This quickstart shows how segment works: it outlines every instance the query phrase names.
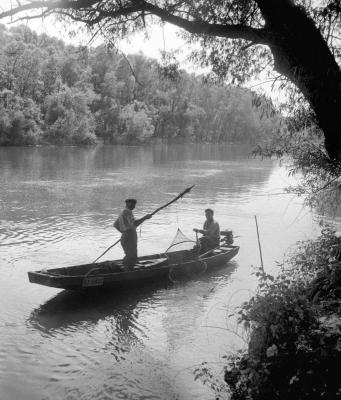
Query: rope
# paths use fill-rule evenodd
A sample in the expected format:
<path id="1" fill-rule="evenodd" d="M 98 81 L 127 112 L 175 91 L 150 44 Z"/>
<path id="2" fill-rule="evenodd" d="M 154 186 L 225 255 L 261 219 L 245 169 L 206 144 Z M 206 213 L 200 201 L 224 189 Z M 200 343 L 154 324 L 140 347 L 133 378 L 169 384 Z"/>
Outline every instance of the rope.
<path id="1" fill-rule="evenodd" d="M 203 274 L 206 273 L 208 266 L 207 267 L 207 262 L 206 262 L 202 260 L 201 262 L 204 266 L 204 269 L 198 274 L 201 275 Z"/>
<path id="2" fill-rule="evenodd" d="M 173 266 L 172 269 L 171 267 L 168 273 L 168 278 L 172 283 L 176 283 L 181 281 L 174 279 L 171 277 L 171 273 L 174 268 Z"/>

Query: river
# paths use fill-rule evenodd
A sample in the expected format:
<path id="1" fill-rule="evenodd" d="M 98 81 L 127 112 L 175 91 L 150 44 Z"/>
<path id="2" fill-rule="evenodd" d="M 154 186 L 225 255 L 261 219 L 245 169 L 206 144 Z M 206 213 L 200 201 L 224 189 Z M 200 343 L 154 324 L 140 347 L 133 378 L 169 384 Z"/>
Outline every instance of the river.
<path id="1" fill-rule="evenodd" d="M 310 211 L 302 206 L 302 201 L 282 191 L 291 181 L 276 161 L 249 158 L 246 147 L 221 145 L 162 145 L 150 147 L 100 146 L 87 148 L 69 147 L 0 148 L 0 257 L 1 269 L 0 292 L 0 400 L 158 399 L 199 400 L 214 399 L 214 393 L 194 378 L 193 370 L 204 361 L 219 375 L 224 365 L 224 357 L 244 345 L 245 333 L 238 328 L 231 312 L 254 292 L 257 283 L 252 273 L 252 266 L 260 265 L 254 215 L 258 218 L 265 270 L 276 274 L 277 265 L 292 248 L 295 242 L 317 236 L 318 228 Z M 168 287 L 142 287 L 134 291 L 87 297 L 29 283 L 26 271 L 86 263 L 95 259 L 119 237 L 112 227 L 113 221 L 124 205 L 124 198 L 133 197 L 138 199 L 135 216 L 139 217 L 165 203 L 190 185 L 196 185 L 189 194 L 142 225 L 139 235 L 139 255 L 166 251 L 179 227 L 186 236 L 195 239 L 192 229 L 203 225 L 205 208 L 212 207 L 221 228 L 231 228 L 236 236 L 235 243 L 241 246 L 239 255 L 227 266 L 209 275 Z M 121 258 L 123 250 L 117 245 L 103 259 Z"/>

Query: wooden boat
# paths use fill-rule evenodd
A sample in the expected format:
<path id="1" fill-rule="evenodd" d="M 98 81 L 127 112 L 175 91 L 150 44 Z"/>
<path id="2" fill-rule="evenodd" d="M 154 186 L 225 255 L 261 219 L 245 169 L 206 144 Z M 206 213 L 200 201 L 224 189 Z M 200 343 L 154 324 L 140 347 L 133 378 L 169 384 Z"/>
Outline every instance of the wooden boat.
<path id="1" fill-rule="evenodd" d="M 106 261 L 102 262 L 36 271 L 32 272 L 28 272 L 29 282 L 57 288 L 75 290 L 98 288 L 123 288 L 129 286 L 137 286 L 143 284 L 154 284 L 157 282 L 172 282 L 190 279 L 225 264 L 233 258 L 239 252 L 239 246 L 228 245 L 224 241 L 220 246 L 203 254 L 195 256 L 193 254 L 193 250 L 183 250 L 160 254 L 139 257 L 138 262 L 132 267 L 128 269 L 123 266 L 122 260 Z"/>

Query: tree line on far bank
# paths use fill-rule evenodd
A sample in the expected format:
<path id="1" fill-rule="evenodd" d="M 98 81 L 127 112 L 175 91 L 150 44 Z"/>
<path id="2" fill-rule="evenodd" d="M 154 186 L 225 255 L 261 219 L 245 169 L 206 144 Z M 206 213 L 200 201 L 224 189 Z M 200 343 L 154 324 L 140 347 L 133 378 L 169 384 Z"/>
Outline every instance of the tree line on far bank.
<path id="1" fill-rule="evenodd" d="M 279 124 L 279 117 L 262 117 L 260 109 L 253 106 L 253 94 L 251 90 L 205 82 L 199 77 L 177 68 L 175 64 L 162 65 L 155 60 L 140 54 L 125 56 L 105 45 L 92 48 L 67 45 L 62 41 L 44 34 L 39 35 L 24 25 L 9 29 L 0 24 L 0 145 L 69 144 L 94 144 L 99 140 L 105 143 L 120 144 L 138 144 L 161 140 L 167 142 L 244 142 L 259 143 L 272 134 Z"/>

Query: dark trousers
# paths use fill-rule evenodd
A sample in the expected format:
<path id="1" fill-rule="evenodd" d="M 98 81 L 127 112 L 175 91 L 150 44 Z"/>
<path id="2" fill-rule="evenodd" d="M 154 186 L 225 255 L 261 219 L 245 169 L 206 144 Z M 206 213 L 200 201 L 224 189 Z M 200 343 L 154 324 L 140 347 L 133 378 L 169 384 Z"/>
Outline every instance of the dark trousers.
<path id="1" fill-rule="evenodd" d="M 137 261 L 137 233 L 135 229 L 131 229 L 127 231 L 122 233 L 121 240 L 121 245 L 124 251 L 125 255 L 124 259 L 123 260 L 123 264 L 126 266 L 134 266 Z"/>
<path id="2" fill-rule="evenodd" d="M 209 238 L 205 236 L 204 236 L 199 240 L 200 244 L 200 252 L 203 253 L 211 249 L 213 249 L 219 246 L 219 242 L 220 242 L 218 238 Z"/>

